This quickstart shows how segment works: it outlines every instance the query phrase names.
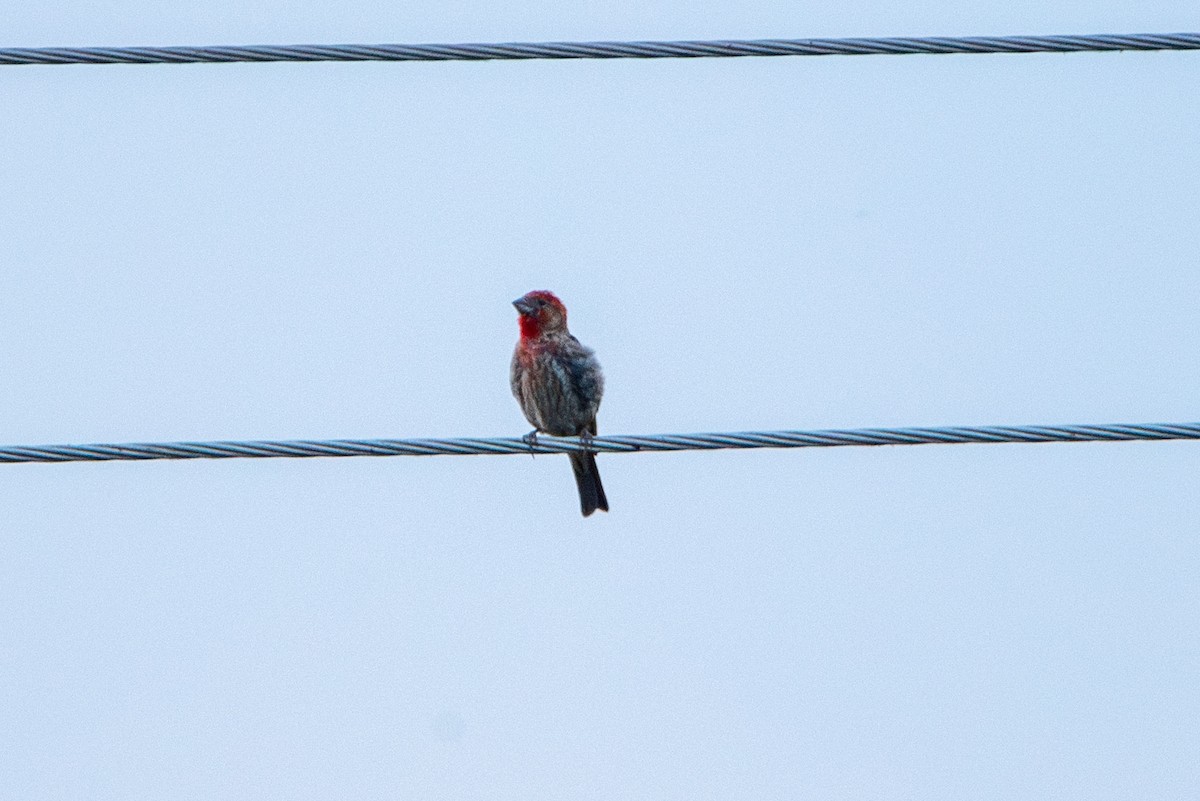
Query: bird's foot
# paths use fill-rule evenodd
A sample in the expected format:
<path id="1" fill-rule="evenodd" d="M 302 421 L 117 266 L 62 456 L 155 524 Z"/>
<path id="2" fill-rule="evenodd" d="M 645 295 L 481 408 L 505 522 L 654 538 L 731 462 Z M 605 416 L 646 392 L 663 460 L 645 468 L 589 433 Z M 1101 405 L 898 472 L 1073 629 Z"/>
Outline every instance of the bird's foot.
<path id="1" fill-rule="evenodd" d="M 531 457 L 536 456 L 535 448 L 538 443 L 537 437 L 538 431 L 534 429 L 522 437 L 522 440 L 528 445 Z"/>

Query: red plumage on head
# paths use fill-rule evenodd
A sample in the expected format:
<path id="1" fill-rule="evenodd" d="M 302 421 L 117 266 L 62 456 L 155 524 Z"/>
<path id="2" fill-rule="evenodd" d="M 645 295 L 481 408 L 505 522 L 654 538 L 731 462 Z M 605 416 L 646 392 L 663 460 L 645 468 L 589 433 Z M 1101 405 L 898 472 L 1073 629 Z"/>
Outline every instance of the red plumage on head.
<path id="1" fill-rule="evenodd" d="M 559 298 L 553 292 L 546 290 L 535 290 L 529 292 L 525 295 L 525 299 L 533 301 L 537 300 L 541 300 L 556 306 L 560 309 L 565 312 L 565 307 Z"/>
<path id="2" fill-rule="evenodd" d="M 559 298 L 548 290 L 537 290 L 526 293 L 520 300 L 527 304 L 529 311 L 520 313 L 519 324 L 522 339 L 529 340 L 537 339 L 548 326 L 566 328 L 567 310 Z"/>

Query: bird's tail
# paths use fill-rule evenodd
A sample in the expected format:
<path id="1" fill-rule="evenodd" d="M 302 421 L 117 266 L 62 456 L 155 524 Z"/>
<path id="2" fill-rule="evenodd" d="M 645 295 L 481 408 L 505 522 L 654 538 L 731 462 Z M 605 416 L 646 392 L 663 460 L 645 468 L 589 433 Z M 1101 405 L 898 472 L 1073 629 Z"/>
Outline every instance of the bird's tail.
<path id="1" fill-rule="evenodd" d="M 593 453 L 589 451 L 582 452 L 569 452 L 569 456 L 579 492 L 582 513 L 585 517 L 589 516 L 598 509 L 608 512 L 608 504 Z"/>

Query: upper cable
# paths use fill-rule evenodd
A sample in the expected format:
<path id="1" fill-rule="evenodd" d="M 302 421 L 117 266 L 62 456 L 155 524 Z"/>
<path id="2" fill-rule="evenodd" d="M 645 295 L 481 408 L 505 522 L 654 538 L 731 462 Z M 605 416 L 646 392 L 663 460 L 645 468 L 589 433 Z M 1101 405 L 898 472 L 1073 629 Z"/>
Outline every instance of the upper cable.
<path id="1" fill-rule="evenodd" d="M 527 43 L 278 45 L 220 46 L 0 48 L 0 65 L 131 64 L 226 63 L 235 62 L 402 61 L 659 58 L 686 58 L 782 56 L 1025 53 L 1038 52 L 1200 50 L 1200 33 L 1020 36 L 843 38 L 728 40 L 559 42 Z"/>

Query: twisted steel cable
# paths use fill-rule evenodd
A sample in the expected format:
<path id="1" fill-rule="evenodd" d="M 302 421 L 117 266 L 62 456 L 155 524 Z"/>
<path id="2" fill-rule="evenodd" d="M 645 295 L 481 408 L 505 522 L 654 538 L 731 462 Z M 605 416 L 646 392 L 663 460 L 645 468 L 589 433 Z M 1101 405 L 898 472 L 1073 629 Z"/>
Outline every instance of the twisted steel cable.
<path id="1" fill-rule="evenodd" d="M 1112 34 L 1035 36 L 835 38 L 744 40 L 425 44 L 120 47 L 86 47 L 0 48 L 0 65 L 229 63 L 234 62 L 405 61 L 654 58 L 702 58 L 713 57 L 1013 53 L 1142 50 L 1200 50 L 1200 33 L 1170 33 L 1166 34 Z"/>
<path id="2" fill-rule="evenodd" d="M 1200 439 L 1200 423 L 1048 426 L 899 428 L 830 430 L 604 436 L 592 439 L 586 446 L 577 438 L 538 437 L 535 445 L 521 438 L 391 439 L 370 440 L 198 442 L 22 446 L 0 446 L 0 463 L 227 458 L 390 456 L 553 454 L 587 449 L 602 453 L 662 451 L 938 444 L 972 444 Z"/>

